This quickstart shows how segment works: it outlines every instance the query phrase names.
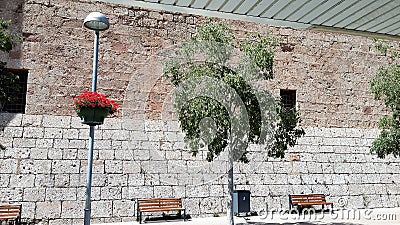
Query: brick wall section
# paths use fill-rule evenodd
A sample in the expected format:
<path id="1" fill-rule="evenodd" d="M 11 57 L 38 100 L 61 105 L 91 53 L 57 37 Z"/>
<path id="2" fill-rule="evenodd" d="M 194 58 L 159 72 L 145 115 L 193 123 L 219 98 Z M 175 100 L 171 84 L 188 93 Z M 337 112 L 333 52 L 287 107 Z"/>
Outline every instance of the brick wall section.
<path id="1" fill-rule="evenodd" d="M 220 213 L 225 212 L 227 189 L 227 170 L 226 155 L 219 157 L 215 162 L 209 163 L 205 161 L 205 153 L 194 157 L 187 152 L 177 121 L 125 120 L 107 118 L 104 125 L 95 128 L 94 168 L 92 196 L 93 202 L 93 220 L 101 222 L 110 221 L 134 221 L 134 199 L 148 197 L 182 197 L 189 213 L 193 216 L 210 216 L 216 212 Z M 282 160 L 268 158 L 260 146 L 250 146 L 250 164 L 235 163 L 235 189 L 251 190 L 251 210 L 258 211 L 264 209 L 266 203 L 272 208 L 287 208 L 288 202 L 287 195 L 303 193 L 325 193 L 334 203 L 336 208 L 340 208 L 339 199 L 343 199 L 348 203 L 344 208 L 387 207 L 400 207 L 400 193 L 399 184 L 400 176 L 399 159 L 389 157 L 384 160 L 368 153 L 371 142 L 376 137 L 377 131 L 351 128 L 318 128 L 306 127 L 307 134 Z M 82 222 L 85 197 L 88 139 L 89 133 L 88 126 L 82 125 L 77 117 L 44 115 L 0 114 L 0 119 L 3 129 L 0 134 L 0 142 L 8 148 L 0 153 L 1 201 L 19 202 L 23 204 L 23 217 L 30 220 L 42 221 L 51 224 L 78 224 Z M 297 156 L 300 161 L 291 161 L 290 156 Z"/>
<path id="2" fill-rule="evenodd" d="M 111 29 L 101 33 L 98 87 L 99 91 L 123 103 L 123 109 L 117 118 L 107 119 L 105 124 L 96 128 L 95 139 L 93 189 L 93 222 L 118 221 L 132 221 L 134 214 L 132 199 L 139 197 L 183 197 L 189 214 L 196 216 L 211 215 L 216 212 L 224 212 L 227 192 L 226 181 L 226 164 L 223 157 L 212 163 L 205 162 L 203 153 L 194 158 L 187 152 L 172 106 L 172 87 L 162 76 L 162 62 L 170 57 L 177 44 L 190 37 L 205 18 L 195 16 L 156 11 L 90 1 L 38 0 L 14 1 L 0 0 L 0 16 L 14 20 L 12 29 L 25 38 L 10 54 L 0 54 L 0 59 L 8 62 L 10 67 L 29 69 L 27 115 L 0 114 L 0 143 L 8 148 L 0 153 L 0 195 L 3 201 L 22 202 L 24 219 L 42 221 L 49 224 L 82 224 L 89 134 L 88 127 L 80 123 L 70 105 L 73 96 L 90 89 L 92 61 L 93 33 L 82 27 L 83 20 L 90 11 L 101 11 L 110 18 Z M 251 164 L 235 164 L 235 181 L 237 189 L 249 189 L 252 193 L 252 210 L 262 210 L 267 202 L 270 207 L 287 207 L 287 195 L 291 193 L 323 192 L 337 205 L 339 198 L 344 198 L 348 203 L 347 208 L 400 206 L 399 171 L 399 160 L 389 157 L 382 161 L 369 153 L 369 146 L 377 134 L 375 124 L 379 117 L 386 113 L 381 102 L 374 101 L 368 90 L 368 82 L 380 64 L 390 60 L 375 53 L 372 40 L 364 37 L 272 27 L 251 23 L 227 21 L 236 33 L 257 32 L 272 29 L 276 35 L 283 36 L 282 49 L 277 49 L 275 65 L 276 80 L 257 83 L 257 88 L 270 89 L 277 95 L 282 88 L 296 89 L 306 134 L 283 160 L 267 158 L 257 146 L 251 146 Z M 290 161 L 290 156 L 301 161 Z"/>
<path id="3" fill-rule="evenodd" d="M 158 56 L 172 46 L 191 36 L 197 27 L 205 18 L 196 16 L 159 11 L 154 11 L 119 5 L 82 0 L 74 1 L 50 0 L 9 1 L 1 0 L 6 3 L 0 5 L 0 16 L 10 19 L 21 18 L 14 21 L 13 29 L 24 37 L 24 43 L 8 55 L 1 54 L 0 58 L 8 61 L 10 67 L 29 69 L 29 87 L 27 99 L 27 114 L 74 115 L 72 109 L 64 106 L 69 105 L 73 96 L 90 89 L 91 81 L 93 33 L 82 26 L 82 21 L 89 12 L 99 10 L 109 17 L 111 25 L 110 29 L 101 33 L 99 56 L 99 71 L 98 90 L 123 104 L 123 116 L 134 119 L 160 119 L 160 114 L 174 114 L 169 102 L 154 101 L 154 96 L 160 94 L 164 96 L 169 93 L 154 93 L 157 85 L 169 85 L 158 83 L 162 73 L 162 61 L 154 60 L 167 58 L 171 55 Z M 387 62 L 388 58 L 376 54 L 371 38 L 331 33 L 270 27 L 266 25 L 233 21 L 227 22 L 239 36 L 249 32 L 264 32 L 271 29 L 275 35 L 282 37 L 282 49 L 277 49 L 275 64 L 276 80 L 259 84 L 259 88 L 270 88 L 277 95 L 280 89 L 288 88 L 297 90 L 298 106 L 302 112 L 303 126 L 325 127 L 374 128 L 379 117 L 385 113 L 382 103 L 373 100 L 372 95 L 368 93 L 368 82 L 375 73 L 378 65 Z M 153 112 L 145 109 L 158 109 Z M 158 112 L 161 107 L 164 113 Z M 167 120 L 174 119 L 171 115 Z"/>

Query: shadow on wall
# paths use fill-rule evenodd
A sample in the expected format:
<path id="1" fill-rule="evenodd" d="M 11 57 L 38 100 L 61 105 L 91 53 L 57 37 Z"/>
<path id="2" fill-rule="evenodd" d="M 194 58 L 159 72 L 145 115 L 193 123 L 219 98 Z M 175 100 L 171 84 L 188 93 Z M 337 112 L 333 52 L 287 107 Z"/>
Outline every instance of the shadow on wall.
<path id="1" fill-rule="evenodd" d="M 16 116 L 22 114 L 6 113 L 1 113 L 0 111 L 0 150 L 5 150 L 6 148 L 7 147 L 11 145 L 11 141 L 7 141 L 7 139 L 8 138 L 4 137 L 4 132 L 5 128 L 9 125 L 11 121 L 13 121 Z"/>
<path id="2" fill-rule="evenodd" d="M 9 20 L 11 21 L 11 25 L 9 29 L 12 33 L 16 34 L 22 38 L 23 38 L 22 30 L 23 24 L 23 14 L 24 0 L 18 0 L 10 1 L 0 0 L 0 17 L 7 21 Z M 0 52 L 0 61 L 7 62 L 6 68 L 21 68 L 21 63 L 22 47 L 21 43 L 16 43 L 13 48 L 9 53 L 4 53 Z M 8 143 L 4 135 L 4 130 L 14 119 L 18 114 L 1 112 L 0 110 L 0 149 L 3 150 L 12 143 Z"/>

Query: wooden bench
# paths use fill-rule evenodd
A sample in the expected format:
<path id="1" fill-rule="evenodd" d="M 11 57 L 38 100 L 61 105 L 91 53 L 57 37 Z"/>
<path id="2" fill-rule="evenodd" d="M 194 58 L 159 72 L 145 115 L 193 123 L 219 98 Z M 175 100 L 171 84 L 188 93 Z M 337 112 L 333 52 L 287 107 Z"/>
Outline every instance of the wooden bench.
<path id="1" fill-rule="evenodd" d="M 182 205 L 182 200 L 179 198 L 153 198 L 149 199 L 137 199 L 137 218 L 140 224 L 142 221 L 142 213 L 145 212 L 156 212 L 175 211 L 183 211 L 183 217 L 184 221 L 186 220 L 186 216 L 185 209 Z"/>
<path id="2" fill-rule="evenodd" d="M 321 205 L 323 210 L 324 209 L 324 205 L 331 205 L 331 206 L 333 210 L 333 203 L 331 202 L 327 202 L 324 194 L 304 194 L 300 195 L 289 195 L 289 209 L 292 210 L 292 207 L 296 206 L 299 214 L 301 214 L 304 207 L 309 207 L 315 205 Z"/>
<path id="3" fill-rule="evenodd" d="M 0 204 L 0 221 L 8 221 L 13 220 L 14 222 L 14 224 L 19 225 L 21 224 L 21 216 L 22 206 L 20 205 L 4 204 Z"/>

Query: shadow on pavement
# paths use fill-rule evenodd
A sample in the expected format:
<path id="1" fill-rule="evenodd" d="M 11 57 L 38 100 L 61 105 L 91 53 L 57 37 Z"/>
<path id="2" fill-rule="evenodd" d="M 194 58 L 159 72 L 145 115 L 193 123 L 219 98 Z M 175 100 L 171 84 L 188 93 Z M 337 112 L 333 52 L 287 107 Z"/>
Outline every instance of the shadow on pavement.
<path id="1" fill-rule="evenodd" d="M 244 225 L 248 224 L 257 225 L 361 225 L 363 224 L 355 223 L 350 223 L 346 222 L 340 223 L 333 223 L 315 222 L 288 222 L 280 223 L 270 222 L 272 223 L 264 222 L 249 222 L 247 223 L 236 224 L 239 225 Z"/>

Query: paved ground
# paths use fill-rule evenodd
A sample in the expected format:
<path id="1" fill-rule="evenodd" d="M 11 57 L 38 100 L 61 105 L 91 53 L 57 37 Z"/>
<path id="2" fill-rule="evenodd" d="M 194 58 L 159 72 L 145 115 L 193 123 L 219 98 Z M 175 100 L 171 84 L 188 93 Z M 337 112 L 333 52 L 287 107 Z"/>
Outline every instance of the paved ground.
<path id="1" fill-rule="evenodd" d="M 240 225 L 250 224 L 257 225 L 337 225 L 400 225 L 400 208 L 380 208 L 376 209 L 350 210 L 339 210 L 332 213 L 320 213 L 309 215 L 299 216 L 296 214 L 288 214 L 270 213 L 262 216 L 240 217 L 235 217 L 235 224 Z M 209 218 L 194 218 L 184 222 L 181 220 L 163 220 L 147 222 L 142 224 L 157 225 L 227 225 L 227 217 L 211 217 Z M 122 223 L 115 223 L 101 224 L 104 225 L 135 225 L 139 222 L 126 222 Z"/>

